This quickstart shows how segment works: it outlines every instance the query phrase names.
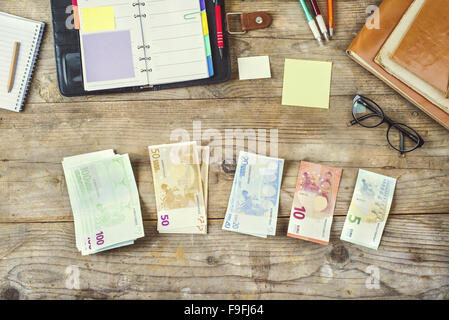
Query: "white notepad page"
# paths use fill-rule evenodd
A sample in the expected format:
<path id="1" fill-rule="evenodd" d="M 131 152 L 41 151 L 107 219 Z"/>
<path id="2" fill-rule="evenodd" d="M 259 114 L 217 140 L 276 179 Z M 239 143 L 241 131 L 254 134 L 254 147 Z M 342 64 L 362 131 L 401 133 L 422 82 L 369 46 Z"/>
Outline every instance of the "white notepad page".
<path id="1" fill-rule="evenodd" d="M 78 0 L 81 27 L 80 38 L 83 70 L 84 88 L 88 91 L 136 86 L 156 85 L 208 78 L 209 74 L 199 0 Z M 134 77 L 100 81 L 89 81 L 89 61 L 95 61 L 87 52 L 86 36 L 115 33 L 125 31 L 130 31 L 134 73 Z M 83 8 L 94 8 L 114 6 L 115 26 L 114 30 L 90 31 L 83 30 Z M 116 42 L 118 50 L 123 50 L 123 43 Z M 100 49 L 97 54 L 106 54 Z M 122 62 L 115 65 L 124 67 Z M 114 53 L 114 49 L 109 52 Z"/>
<path id="2" fill-rule="evenodd" d="M 15 16 L 0 12 L 0 104 L 0 108 L 18 112 L 21 111 L 32 75 L 40 44 L 44 27 L 43 23 Z M 13 86 L 12 91 L 8 93 L 7 87 L 9 80 L 10 68 L 13 55 L 13 50 L 15 42 L 19 42 L 20 44 Z"/>
<path id="3" fill-rule="evenodd" d="M 200 0 L 146 0 L 141 8 L 142 12 L 145 16 L 141 18 L 144 42 L 150 47 L 146 49 L 146 54 L 148 58 L 149 79 L 150 85 L 155 85 L 208 78 L 209 76 L 205 44 L 202 22 L 200 12 Z"/>

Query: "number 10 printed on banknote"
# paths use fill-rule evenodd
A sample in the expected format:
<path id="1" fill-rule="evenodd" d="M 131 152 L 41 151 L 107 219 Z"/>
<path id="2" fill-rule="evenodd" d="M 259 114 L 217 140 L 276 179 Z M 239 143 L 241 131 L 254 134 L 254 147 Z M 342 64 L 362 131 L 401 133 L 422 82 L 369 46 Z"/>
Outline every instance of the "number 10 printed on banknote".
<path id="1" fill-rule="evenodd" d="M 342 169 L 302 161 L 300 167 L 288 228 L 287 236 L 318 243 L 328 245 L 338 189 L 342 173 Z"/>

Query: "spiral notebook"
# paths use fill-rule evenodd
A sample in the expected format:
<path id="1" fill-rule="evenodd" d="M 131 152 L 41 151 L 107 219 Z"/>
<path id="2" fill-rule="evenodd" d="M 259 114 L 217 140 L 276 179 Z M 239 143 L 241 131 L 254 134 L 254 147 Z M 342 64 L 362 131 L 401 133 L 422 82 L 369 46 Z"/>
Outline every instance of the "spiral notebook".
<path id="1" fill-rule="evenodd" d="M 31 79 L 40 46 L 45 25 L 44 23 L 31 20 L 0 12 L 0 104 L 0 108 L 18 112 L 21 111 L 23 106 Z M 20 43 L 13 86 L 12 90 L 8 94 L 7 86 L 10 71 L 13 52 L 13 48 L 15 41 Z"/>
<path id="2" fill-rule="evenodd" d="M 80 40 L 84 86 L 85 90 L 90 91 L 139 86 L 150 86 L 170 83 L 203 79 L 210 77 L 210 64 L 208 60 L 209 50 L 205 41 L 200 0 L 157 0 L 147 1 L 125 0 L 78 0 L 78 6 L 80 17 Z"/>

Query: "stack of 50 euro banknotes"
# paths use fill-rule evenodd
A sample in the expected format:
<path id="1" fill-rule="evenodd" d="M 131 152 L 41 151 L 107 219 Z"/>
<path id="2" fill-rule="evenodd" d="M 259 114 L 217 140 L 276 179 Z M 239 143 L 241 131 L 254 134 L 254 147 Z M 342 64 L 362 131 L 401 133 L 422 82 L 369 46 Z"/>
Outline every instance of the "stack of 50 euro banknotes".
<path id="1" fill-rule="evenodd" d="M 144 236 L 142 217 L 138 191 L 128 155 L 116 155 L 112 149 L 65 158 L 62 163 L 73 213 L 75 227 L 76 245 L 82 256 L 132 244 L 135 240 Z"/>
<path id="2" fill-rule="evenodd" d="M 152 170 L 156 201 L 158 219 L 157 230 L 161 233 L 172 233 L 207 234 L 207 212 L 208 178 L 210 152 L 209 147 L 197 146 L 196 142 L 192 142 L 158 145 L 149 147 L 149 152 Z"/>

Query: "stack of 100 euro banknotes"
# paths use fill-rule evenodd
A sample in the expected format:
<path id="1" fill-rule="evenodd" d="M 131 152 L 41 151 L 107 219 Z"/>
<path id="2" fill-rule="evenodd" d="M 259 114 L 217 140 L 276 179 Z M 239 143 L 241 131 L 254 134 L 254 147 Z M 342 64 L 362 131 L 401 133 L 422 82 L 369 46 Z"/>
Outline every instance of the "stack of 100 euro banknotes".
<path id="1" fill-rule="evenodd" d="M 138 191 L 128 155 L 116 155 L 113 150 L 107 150 L 65 158 L 62 163 L 73 213 L 75 227 L 76 245 L 82 256 L 132 244 L 135 240 L 144 236 L 142 217 Z"/>
<path id="2" fill-rule="evenodd" d="M 172 233 L 207 234 L 207 211 L 208 177 L 210 152 L 209 147 L 198 146 L 194 140 L 193 142 L 186 142 L 153 146 L 149 146 L 149 152 L 153 176 L 158 218 L 157 229 L 159 233 Z"/>

